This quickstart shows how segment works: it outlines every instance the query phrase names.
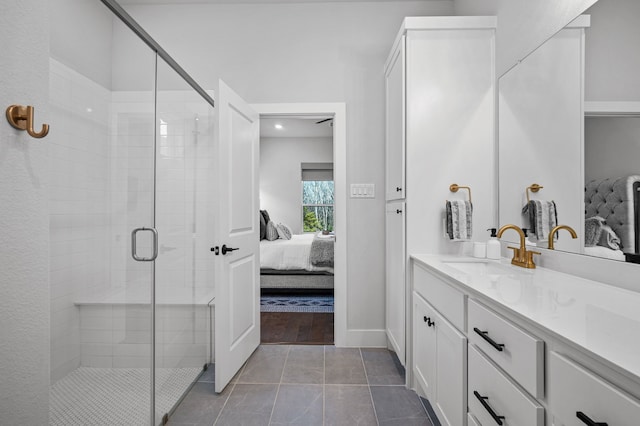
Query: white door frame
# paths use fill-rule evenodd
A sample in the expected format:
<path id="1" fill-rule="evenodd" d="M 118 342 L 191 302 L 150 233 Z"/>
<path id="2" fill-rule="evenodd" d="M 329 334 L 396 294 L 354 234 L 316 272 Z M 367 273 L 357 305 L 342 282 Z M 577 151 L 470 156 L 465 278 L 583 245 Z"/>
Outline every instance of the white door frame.
<path id="1" fill-rule="evenodd" d="M 335 217 L 334 230 L 336 236 L 334 266 L 334 292 L 335 302 L 334 325 L 334 343 L 336 347 L 347 347 L 347 231 L 346 227 L 347 219 L 347 202 L 348 198 L 346 168 L 346 103 L 274 103 L 272 104 L 251 104 L 252 108 L 257 111 L 261 118 L 273 115 L 290 115 L 294 116 L 315 115 L 333 116 L 333 149 L 334 171 L 334 213 Z"/>

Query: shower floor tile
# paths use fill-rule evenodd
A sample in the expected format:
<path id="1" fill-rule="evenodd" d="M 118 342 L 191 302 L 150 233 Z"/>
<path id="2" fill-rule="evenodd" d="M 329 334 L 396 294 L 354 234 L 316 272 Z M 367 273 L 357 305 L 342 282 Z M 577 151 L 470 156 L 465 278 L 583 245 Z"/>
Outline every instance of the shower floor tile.
<path id="1" fill-rule="evenodd" d="M 149 400 L 150 374 L 149 369 L 139 368 L 127 368 L 115 369 L 80 367 L 52 385 L 50 391 L 50 425 L 56 426 L 91 425 L 149 425 Z M 160 417 L 170 411 L 201 372 L 201 368 L 156 369 L 156 407 Z"/>

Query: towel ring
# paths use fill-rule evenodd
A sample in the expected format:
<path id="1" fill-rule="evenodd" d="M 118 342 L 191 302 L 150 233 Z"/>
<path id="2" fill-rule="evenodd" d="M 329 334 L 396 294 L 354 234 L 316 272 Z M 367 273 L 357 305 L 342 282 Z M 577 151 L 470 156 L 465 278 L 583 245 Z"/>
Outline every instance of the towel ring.
<path id="1" fill-rule="evenodd" d="M 527 203 L 528 202 L 530 202 L 529 190 L 534 193 L 540 192 L 538 191 L 541 189 L 543 189 L 543 187 L 536 183 L 533 183 L 532 185 L 526 188 Z"/>
<path id="2" fill-rule="evenodd" d="M 469 200 L 470 204 L 472 201 L 471 194 L 471 190 L 469 186 L 458 186 L 460 185 L 453 183 L 455 184 L 451 184 L 449 188 L 451 192 L 456 192 L 460 189 L 465 189 L 468 191 L 469 195 Z"/>

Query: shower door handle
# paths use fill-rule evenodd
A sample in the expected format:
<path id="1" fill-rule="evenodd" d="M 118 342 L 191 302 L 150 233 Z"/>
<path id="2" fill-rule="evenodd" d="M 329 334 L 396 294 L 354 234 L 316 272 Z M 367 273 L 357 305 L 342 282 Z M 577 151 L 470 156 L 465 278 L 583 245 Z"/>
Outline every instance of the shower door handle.
<path id="1" fill-rule="evenodd" d="M 133 230 L 131 234 L 132 242 L 132 257 L 137 261 L 144 262 L 153 261 L 157 258 L 158 252 L 158 231 L 154 228 L 149 228 L 141 227 Z M 137 254 L 137 233 L 141 231 L 148 231 L 152 232 L 153 238 L 153 252 L 150 258 L 139 257 Z"/>

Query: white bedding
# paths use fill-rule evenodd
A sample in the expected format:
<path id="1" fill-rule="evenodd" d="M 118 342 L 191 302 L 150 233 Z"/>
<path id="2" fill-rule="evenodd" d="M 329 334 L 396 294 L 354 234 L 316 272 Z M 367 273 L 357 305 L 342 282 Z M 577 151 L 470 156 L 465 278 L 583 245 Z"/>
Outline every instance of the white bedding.
<path id="1" fill-rule="evenodd" d="M 317 267 L 312 265 L 310 261 L 310 252 L 311 244 L 315 235 L 314 233 L 292 235 L 291 240 L 277 239 L 273 241 L 263 240 L 260 241 L 260 269 L 291 270 L 324 271 L 333 273 L 333 267 Z"/>
<path id="2" fill-rule="evenodd" d="M 585 247 L 585 255 L 600 257 L 615 260 L 625 261 L 624 253 L 620 250 L 615 250 L 600 246 L 594 246 L 590 247 Z"/>

